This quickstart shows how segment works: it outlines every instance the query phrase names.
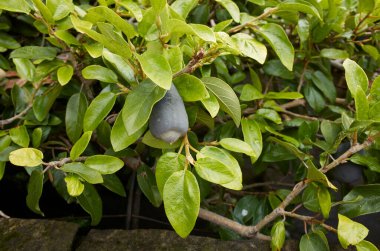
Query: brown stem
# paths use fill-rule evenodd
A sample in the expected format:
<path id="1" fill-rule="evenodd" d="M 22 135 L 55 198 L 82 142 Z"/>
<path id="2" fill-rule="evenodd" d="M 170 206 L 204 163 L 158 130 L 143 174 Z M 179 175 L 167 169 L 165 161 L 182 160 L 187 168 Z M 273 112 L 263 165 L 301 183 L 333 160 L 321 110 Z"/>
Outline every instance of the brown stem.
<path id="1" fill-rule="evenodd" d="M 201 66 L 200 61 L 200 60 L 204 58 L 205 54 L 204 50 L 201 48 L 193 57 L 183 69 L 173 74 L 173 79 L 183 74 L 187 73 L 191 73 L 200 66 Z"/>
<path id="2" fill-rule="evenodd" d="M 300 92 L 304 82 L 304 77 L 307 67 L 309 63 L 309 61 L 306 61 L 304 64 L 303 70 L 301 75 L 300 78 L 299 83 L 297 88 L 297 92 Z"/>
<path id="3" fill-rule="evenodd" d="M 16 120 L 21 118 L 32 108 L 32 104 L 29 104 L 25 109 L 18 114 L 10 118 L 4 120 L 0 120 L 0 127 L 4 127 L 3 126 L 11 123 Z"/>
<path id="4" fill-rule="evenodd" d="M 318 224 L 323 227 L 329 231 L 336 233 L 337 233 L 337 230 L 331 226 L 330 226 L 315 218 L 316 217 L 300 215 L 292 212 L 284 211 L 283 210 L 282 215 L 283 215 L 301 220 L 308 223 L 314 224 Z"/>

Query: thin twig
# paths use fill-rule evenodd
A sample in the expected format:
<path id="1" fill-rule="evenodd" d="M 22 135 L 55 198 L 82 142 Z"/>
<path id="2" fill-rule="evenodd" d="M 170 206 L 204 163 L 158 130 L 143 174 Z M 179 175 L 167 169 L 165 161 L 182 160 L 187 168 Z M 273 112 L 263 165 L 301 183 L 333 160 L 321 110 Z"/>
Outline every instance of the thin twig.
<path id="1" fill-rule="evenodd" d="M 7 218 L 7 219 L 11 218 L 11 217 L 7 215 L 3 212 L 0 210 L 0 217 Z"/>
<path id="2" fill-rule="evenodd" d="M 0 120 L 0 127 L 4 127 L 3 126 L 11 123 L 16 120 L 21 118 L 32 108 L 32 104 L 29 104 L 25 109 L 18 114 L 10 118 L 4 120 Z"/>
<path id="3" fill-rule="evenodd" d="M 191 73 L 200 66 L 202 65 L 198 63 L 200 62 L 200 60 L 204 58 L 205 54 L 205 53 L 202 47 L 193 57 L 183 69 L 173 74 L 173 79 L 177 77 L 186 73 Z"/>
<path id="4" fill-rule="evenodd" d="M 283 215 L 301 220 L 308 223 L 313 224 L 318 224 L 323 227 L 329 231 L 336 233 L 337 233 L 337 230 L 333 227 L 326 224 L 322 221 L 319 220 L 314 217 L 310 216 L 306 216 L 298 214 L 291 212 L 285 211 L 285 209 L 282 213 L 282 215 Z"/>
<path id="5" fill-rule="evenodd" d="M 299 83 L 297 88 L 297 92 L 300 92 L 304 82 L 304 77 L 307 67 L 309 63 L 308 59 L 304 64 L 303 70 L 300 77 Z"/>
<path id="6" fill-rule="evenodd" d="M 284 186 L 293 187 L 294 185 L 295 184 L 286 183 L 282 182 L 270 181 L 268 182 L 256 183 L 244 186 L 243 189 L 244 190 L 245 190 L 257 187 L 270 186 Z"/>

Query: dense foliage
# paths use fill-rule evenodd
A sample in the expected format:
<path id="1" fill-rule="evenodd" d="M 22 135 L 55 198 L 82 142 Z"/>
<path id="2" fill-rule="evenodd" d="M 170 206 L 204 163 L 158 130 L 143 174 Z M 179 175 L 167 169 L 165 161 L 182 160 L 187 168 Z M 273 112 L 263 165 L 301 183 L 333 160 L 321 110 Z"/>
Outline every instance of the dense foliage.
<path id="1" fill-rule="evenodd" d="M 33 212 L 43 215 L 38 203 L 45 184 L 51 182 L 60 196 L 69 203 L 77 202 L 90 215 L 94 226 L 102 219 L 102 201 L 95 187 L 101 185 L 124 197 L 124 186 L 117 174 L 120 169 L 129 168 L 136 172 L 140 189 L 154 206 L 164 205 L 166 214 L 175 231 L 182 237 L 189 236 L 198 217 L 215 223 L 222 238 L 255 237 L 270 240 L 274 251 L 282 248 L 287 233 L 295 231 L 289 223 L 299 221 L 305 224 L 300 243 L 300 250 L 329 250 L 325 232 L 336 233 L 343 248 L 354 244 L 358 250 L 378 250 L 365 239 L 369 229 L 351 218 L 380 212 L 380 142 L 379 138 L 380 106 L 379 48 L 380 0 L 237 0 L 174 0 L 100 0 L 95 3 L 84 0 L 8 0 L 0 2 L 0 118 L 0 179 L 12 168 L 25 167 L 17 170 L 30 174 L 26 203 Z M 179 131 L 190 129 L 182 138 L 170 143 L 152 136 L 167 130 L 148 120 L 152 115 L 169 122 Z M 181 98 L 164 98 L 173 83 L 184 102 L 186 110 L 181 109 Z M 327 224 L 328 220 L 336 218 L 338 226 Z"/>

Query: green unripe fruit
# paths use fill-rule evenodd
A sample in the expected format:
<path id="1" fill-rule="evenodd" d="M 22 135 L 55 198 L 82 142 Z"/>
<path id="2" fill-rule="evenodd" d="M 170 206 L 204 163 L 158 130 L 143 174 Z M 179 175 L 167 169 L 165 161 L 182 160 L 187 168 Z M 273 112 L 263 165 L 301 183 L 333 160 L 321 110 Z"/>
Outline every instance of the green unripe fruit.
<path id="1" fill-rule="evenodd" d="M 153 108 L 149 121 L 149 127 L 151 132 L 153 136 L 166 142 L 171 143 L 175 142 L 179 138 L 185 135 L 188 130 L 188 118 L 183 101 L 178 92 L 174 84 L 172 84 L 170 90 L 167 91 L 165 95 Z"/>

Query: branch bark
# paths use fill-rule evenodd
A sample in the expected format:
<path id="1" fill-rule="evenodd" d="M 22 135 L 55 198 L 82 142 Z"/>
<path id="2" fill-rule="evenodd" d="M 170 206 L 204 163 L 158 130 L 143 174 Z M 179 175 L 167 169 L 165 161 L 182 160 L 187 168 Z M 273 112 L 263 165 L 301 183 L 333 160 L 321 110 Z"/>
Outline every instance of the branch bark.
<path id="1" fill-rule="evenodd" d="M 21 118 L 32 108 L 32 104 L 29 105 L 22 111 L 18 114 L 10 118 L 4 120 L 0 120 L 0 127 L 4 127 L 3 126 L 11 123 L 16 120 Z"/>

